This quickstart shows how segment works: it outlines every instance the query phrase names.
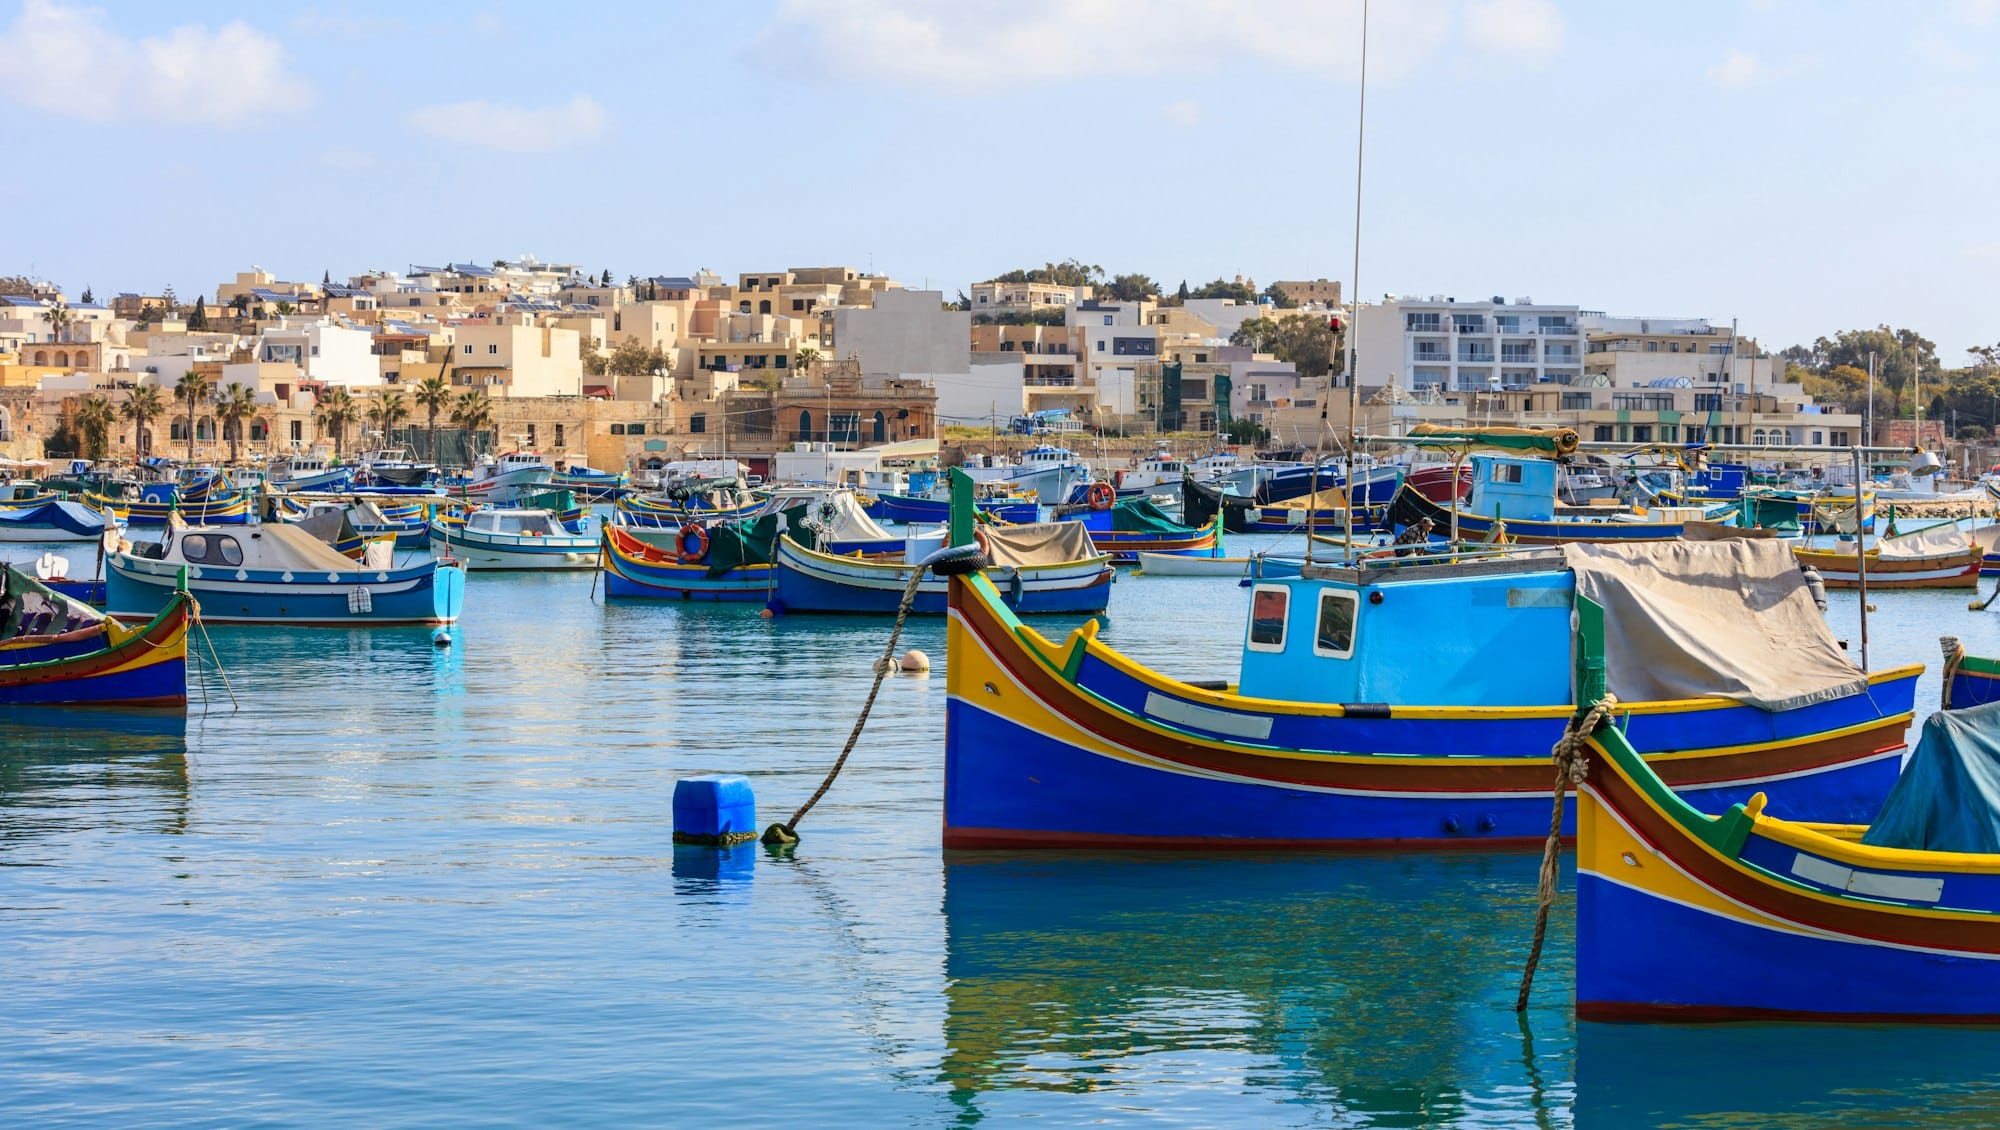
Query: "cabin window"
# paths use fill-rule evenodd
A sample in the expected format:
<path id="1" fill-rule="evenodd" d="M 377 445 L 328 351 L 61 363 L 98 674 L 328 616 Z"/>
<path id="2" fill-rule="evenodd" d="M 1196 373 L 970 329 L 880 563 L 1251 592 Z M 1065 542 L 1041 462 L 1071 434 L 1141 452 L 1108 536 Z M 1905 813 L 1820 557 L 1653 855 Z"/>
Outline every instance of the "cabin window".
<path id="1" fill-rule="evenodd" d="M 185 536 L 182 540 L 182 552 L 185 559 L 192 563 L 238 566 L 243 562 L 241 546 L 233 536 L 195 534 Z"/>
<path id="2" fill-rule="evenodd" d="M 1516 463 L 1494 463 L 1488 480 L 1497 483 L 1521 483 L 1523 479 L 1523 465 Z"/>
<path id="3" fill-rule="evenodd" d="M 1247 648 L 1253 651 L 1281 653 L 1284 649 L 1290 590 L 1285 585 L 1256 586 L 1253 593 Z"/>
<path id="4" fill-rule="evenodd" d="M 1329 591 L 1321 593 L 1315 641 L 1315 654 L 1325 657 L 1346 658 L 1353 655 L 1358 601 L 1356 593 Z"/>

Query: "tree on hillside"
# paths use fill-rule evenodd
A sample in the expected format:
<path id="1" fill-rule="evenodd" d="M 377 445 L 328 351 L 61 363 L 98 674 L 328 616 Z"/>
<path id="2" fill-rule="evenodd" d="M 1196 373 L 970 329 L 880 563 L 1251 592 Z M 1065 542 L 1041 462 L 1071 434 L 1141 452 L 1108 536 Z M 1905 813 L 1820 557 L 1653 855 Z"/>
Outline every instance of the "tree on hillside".
<path id="1" fill-rule="evenodd" d="M 452 405 L 454 394 L 448 379 L 442 374 L 432 374 L 417 384 L 412 395 L 416 404 L 425 410 L 427 420 L 426 427 L 430 450 L 425 453 L 427 458 L 436 459 L 436 442 L 435 435 L 439 413 Z"/>
<path id="2" fill-rule="evenodd" d="M 180 311 L 180 305 L 173 287 L 169 284 L 162 289 L 162 298 L 163 317 L 172 318 Z"/>
<path id="3" fill-rule="evenodd" d="M 1291 362 L 1303 378 L 1317 378 L 1330 372 L 1334 335 L 1323 317 L 1307 314 L 1291 314 L 1278 317 L 1262 317 L 1247 319 L 1231 337 L 1232 344 L 1249 346 L 1258 352 L 1268 352 L 1279 360 Z"/>
<path id="4" fill-rule="evenodd" d="M 81 303 L 85 305 L 90 305 L 95 303 L 94 290 L 87 285 L 80 298 Z"/>
<path id="5" fill-rule="evenodd" d="M 205 307 L 205 296 L 198 296 L 187 321 L 186 328 L 191 332 L 209 330 L 209 322 Z"/>
<path id="6" fill-rule="evenodd" d="M 35 292 L 35 286 L 34 281 L 23 275 L 0 275 L 0 296 L 32 296 Z"/>
<path id="7" fill-rule="evenodd" d="M 1233 281 L 1217 278 L 1209 283 L 1202 285 L 1191 292 L 1190 297 L 1196 299 L 1234 299 L 1241 304 L 1254 305 L 1257 301 L 1257 293 L 1253 285 L 1244 281 Z"/>
<path id="8" fill-rule="evenodd" d="M 614 348 L 606 363 L 606 372 L 614 376 L 632 376 L 658 374 L 670 366 L 662 348 L 644 346 L 634 338 L 629 337 Z"/>
<path id="9" fill-rule="evenodd" d="M 1184 304 L 1191 296 L 1190 288 L 1184 278 L 1180 283 L 1175 296 Z"/>
<path id="10" fill-rule="evenodd" d="M 1942 372 L 1934 343 L 1914 331 L 1881 325 L 1874 329 L 1842 331 L 1833 338 L 1818 338 L 1811 347 L 1808 356 L 1819 363 L 1810 367 L 1829 373 L 1836 367 L 1847 366 L 1866 374 L 1871 351 L 1877 356 L 1877 392 L 1887 394 L 1891 417 L 1900 417 L 1912 406 L 1905 403 L 1906 393 L 1919 376 L 1927 386 L 1941 380 Z M 1788 357 L 1803 346 L 1786 351 Z"/>
<path id="11" fill-rule="evenodd" d="M 1299 302 L 1291 297 L 1284 289 L 1274 282 L 1265 289 L 1263 296 L 1279 309 L 1292 309 L 1299 306 Z"/>
<path id="12" fill-rule="evenodd" d="M 151 453 L 150 421 L 164 414 L 165 410 L 157 385 L 142 385 L 134 389 L 120 410 L 121 415 L 135 423 L 134 444 L 135 451 L 142 457 Z"/>
<path id="13" fill-rule="evenodd" d="M 599 282 L 599 286 L 609 288 L 612 284 L 612 274 L 609 268 L 604 268 Z"/>
<path id="14" fill-rule="evenodd" d="M 108 399 L 98 393 L 82 397 L 72 422 L 80 436 L 84 456 L 94 462 L 102 460 L 105 456 L 108 446 L 110 431 L 117 418 L 117 413 Z"/>
<path id="15" fill-rule="evenodd" d="M 174 397 L 186 405 L 186 430 L 185 434 L 188 450 L 188 464 L 193 464 L 195 457 L 196 419 L 197 409 L 207 402 L 211 388 L 210 378 L 204 373 L 190 372 L 183 375 L 175 384 Z"/>
<path id="16" fill-rule="evenodd" d="M 230 382 L 218 391 L 215 411 L 230 449 L 229 461 L 233 464 L 240 459 L 240 446 L 245 437 L 245 425 L 258 414 L 258 407 L 255 391 L 239 382 Z"/>
<path id="17" fill-rule="evenodd" d="M 1071 257 L 1060 263 L 1046 263 L 1041 268 L 1013 270 L 995 277 L 992 281 L 1006 283 L 1042 283 L 1070 287 L 1102 284 L 1104 280 L 1104 269 L 1101 265 L 1085 264 Z"/>
<path id="18" fill-rule="evenodd" d="M 1159 288 L 1156 283 L 1147 276 L 1137 273 L 1117 275 L 1109 283 L 1106 289 L 1109 297 L 1120 302 L 1134 302 L 1157 296 Z"/>
<path id="19" fill-rule="evenodd" d="M 337 385 L 325 391 L 315 409 L 314 416 L 316 425 L 332 438 L 336 455 L 342 451 L 347 426 L 356 422 L 361 418 L 361 410 L 346 387 Z"/>

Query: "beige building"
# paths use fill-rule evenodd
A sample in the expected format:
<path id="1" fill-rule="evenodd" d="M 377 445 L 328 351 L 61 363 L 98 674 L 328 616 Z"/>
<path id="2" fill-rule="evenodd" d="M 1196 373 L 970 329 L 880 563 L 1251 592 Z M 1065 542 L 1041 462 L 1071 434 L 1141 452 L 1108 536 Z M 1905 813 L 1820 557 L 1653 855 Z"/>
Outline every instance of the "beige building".
<path id="1" fill-rule="evenodd" d="M 973 284 L 969 296 L 972 312 L 975 316 L 983 314 L 990 316 L 1005 313 L 1023 313 L 1040 309 L 1061 309 L 1094 298 L 1094 288 L 1089 286 L 1067 287 L 1048 283 L 987 281 Z"/>
<path id="2" fill-rule="evenodd" d="M 1318 305 L 1328 307 L 1338 307 L 1341 303 L 1341 285 L 1340 281 L 1321 278 L 1313 280 L 1290 280 L 1278 281 L 1272 284 L 1294 302 L 1303 305 Z"/>
<path id="3" fill-rule="evenodd" d="M 525 314 L 497 314 L 488 320 L 463 322 L 453 327 L 453 384 L 484 388 L 494 397 L 582 396 L 583 375 L 579 334 L 574 330 L 537 325 Z"/>

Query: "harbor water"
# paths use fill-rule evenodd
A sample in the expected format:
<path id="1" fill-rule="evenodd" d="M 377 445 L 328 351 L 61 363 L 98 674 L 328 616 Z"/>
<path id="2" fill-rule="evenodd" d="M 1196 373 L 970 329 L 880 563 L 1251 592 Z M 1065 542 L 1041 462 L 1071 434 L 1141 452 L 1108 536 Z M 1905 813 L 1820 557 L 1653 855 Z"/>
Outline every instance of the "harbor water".
<path id="1" fill-rule="evenodd" d="M 1172 1126 L 1925 1126 L 2000 1122 L 2000 1032 L 1987 1030 L 1579 1025 L 1572 1017 L 1569 903 L 1557 908 L 1529 1012 L 1512 1005 L 1534 918 L 1537 859 L 1513 854 L 1153 856 L 1061 852 L 945 855 L 940 848 L 943 622 L 913 619 L 903 640 L 933 656 L 938 673 L 889 678 L 850 765 L 804 823 L 796 851 L 675 847 L 669 807 L 675 779 L 705 771 L 747 774 L 766 822 L 788 817 L 839 753 L 888 630 L 888 618 L 758 617 L 754 608 L 601 601 L 587 574 L 474 574 L 452 647 L 434 648 L 428 630 L 208 629 L 222 671 L 204 670 L 187 717 L 57 710 L 0 716 L 0 924 L 8 986 L 0 1007 L 0 1122 L 9 1125 L 685 1125 L 932 1126 L 1021 1121 Z M 1189 679 L 1234 675 L 1246 595 L 1233 581 L 1126 576 L 1116 584 L 1104 638 L 1141 661 Z M 2000 612 L 1970 613 L 1964 591 L 1879 593 L 1870 629 L 1872 664 L 1927 663 L 1919 714 L 1936 707 L 1938 635 L 1957 634 L 1974 654 L 2000 654 Z M 1835 634 L 1859 644 L 1854 594 L 1832 594 Z"/>

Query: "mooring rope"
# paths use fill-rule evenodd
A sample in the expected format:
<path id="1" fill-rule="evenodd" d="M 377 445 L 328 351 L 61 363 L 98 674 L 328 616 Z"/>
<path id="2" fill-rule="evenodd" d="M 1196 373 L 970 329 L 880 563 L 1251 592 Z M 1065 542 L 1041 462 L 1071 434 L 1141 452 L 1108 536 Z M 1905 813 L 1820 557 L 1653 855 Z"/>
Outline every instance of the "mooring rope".
<path id="1" fill-rule="evenodd" d="M 205 621 L 201 615 L 199 602 L 190 594 L 188 598 L 192 617 L 201 634 L 202 639 L 208 650 L 211 663 L 219 676 L 231 700 L 233 710 L 240 710 L 240 704 L 227 677 L 226 671 L 221 664 L 206 629 Z"/>
<path id="2" fill-rule="evenodd" d="M 1590 736 L 1615 708 L 1617 703 L 1615 696 L 1607 693 L 1581 717 L 1573 717 L 1552 750 L 1555 769 L 1551 823 L 1542 858 L 1538 889 L 1538 909 L 1529 956 L 1525 965 L 1516 1003 L 1516 1012 L 1525 1011 L 1544 942 L 1549 913 L 1556 897 L 1559 869 L 1560 835 L 1567 793 L 1585 780 L 1589 763 L 1584 755 Z"/>
<path id="3" fill-rule="evenodd" d="M 828 773 L 817 789 L 793 815 L 789 821 L 770 825 L 763 834 L 762 841 L 767 844 L 797 843 L 796 826 L 830 788 L 856 745 L 887 675 L 896 665 L 895 650 L 919 587 L 928 569 L 920 564 L 915 566 L 901 598 L 894 623 L 882 656 L 876 665 L 874 681 L 842 750 Z"/>

